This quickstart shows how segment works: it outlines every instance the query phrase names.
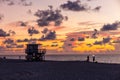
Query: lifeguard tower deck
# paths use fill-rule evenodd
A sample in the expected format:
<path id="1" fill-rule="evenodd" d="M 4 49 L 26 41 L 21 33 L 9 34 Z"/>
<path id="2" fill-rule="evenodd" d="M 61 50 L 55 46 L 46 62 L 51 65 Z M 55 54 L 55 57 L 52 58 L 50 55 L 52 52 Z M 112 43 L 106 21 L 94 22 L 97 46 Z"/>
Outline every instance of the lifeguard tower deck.
<path id="1" fill-rule="evenodd" d="M 41 61 L 45 60 L 45 57 L 46 49 L 43 49 L 41 48 L 41 44 L 28 44 L 25 46 L 27 46 L 25 50 L 25 52 L 27 55 L 26 54 L 26 59 L 29 61 Z"/>

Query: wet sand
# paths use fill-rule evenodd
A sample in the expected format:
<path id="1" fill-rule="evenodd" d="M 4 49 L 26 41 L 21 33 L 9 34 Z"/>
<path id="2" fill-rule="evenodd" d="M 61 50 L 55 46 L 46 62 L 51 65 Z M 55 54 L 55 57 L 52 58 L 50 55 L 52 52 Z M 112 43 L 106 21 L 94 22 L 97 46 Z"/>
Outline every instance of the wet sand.
<path id="1" fill-rule="evenodd" d="M 81 61 L 53 61 L 35 62 L 27 62 L 23 60 L 5 60 L 0 59 L 0 80 L 120 80 L 120 64 L 110 64 L 100 63 L 96 63 Z"/>

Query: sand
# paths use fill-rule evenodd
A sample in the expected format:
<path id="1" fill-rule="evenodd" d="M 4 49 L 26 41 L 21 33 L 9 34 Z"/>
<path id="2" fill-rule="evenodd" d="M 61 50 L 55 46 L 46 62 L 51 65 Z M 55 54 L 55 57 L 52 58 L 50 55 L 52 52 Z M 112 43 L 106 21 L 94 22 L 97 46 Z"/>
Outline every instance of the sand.
<path id="1" fill-rule="evenodd" d="M 4 60 L 0 59 L 0 80 L 120 80 L 120 64 L 112 64 L 96 63 L 81 61 L 53 61 L 35 62 L 27 62 L 23 60 Z"/>

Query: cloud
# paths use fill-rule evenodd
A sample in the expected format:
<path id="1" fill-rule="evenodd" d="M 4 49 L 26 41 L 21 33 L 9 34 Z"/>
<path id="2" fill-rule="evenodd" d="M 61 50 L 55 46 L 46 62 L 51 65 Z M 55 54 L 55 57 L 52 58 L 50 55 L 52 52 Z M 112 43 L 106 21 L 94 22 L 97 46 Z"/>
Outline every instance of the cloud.
<path id="1" fill-rule="evenodd" d="M 9 2 L 8 3 L 9 6 L 15 5 L 16 4 L 12 1 L 11 1 Z"/>
<path id="2" fill-rule="evenodd" d="M 86 0 L 89 1 L 93 1 L 91 0 Z"/>
<path id="3" fill-rule="evenodd" d="M 97 38 L 98 30 L 96 29 L 94 29 L 94 31 L 92 35 L 92 38 Z"/>
<path id="4" fill-rule="evenodd" d="M 9 30 L 8 33 L 6 32 L 2 29 L 0 29 L 0 37 L 3 37 L 12 36 L 16 34 L 16 32 L 12 30 Z"/>
<path id="5" fill-rule="evenodd" d="M 19 43 L 20 42 L 29 42 L 30 40 L 26 38 L 22 40 L 20 39 L 18 39 L 15 41 Z"/>
<path id="6" fill-rule="evenodd" d="M 57 31 L 65 28 L 65 26 L 58 26 L 60 27 L 55 27 L 51 30 L 53 30 Z"/>
<path id="7" fill-rule="evenodd" d="M 86 0 L 89 1 L 98 1 L 96 0 Z"/>
<path id="8" fill-rule="evenodd" d="M 49 31 L 44 37 L 45 40 L 52 40 L 56 39 L 56 32 L 54 31 Z"/>
<path id="9" fill-rule="evenodd" d="M 57 10 L 53 10 L 53 7 L 51 6 L 47 6 L 51 9 L 43 10 L 39 10 L 35 13 L 35 17 L 36 15 L 39 19 L 37 21 L 38 25 L 43 27 L 44 26 L 49 26 L 50 22 L 54 22 L 55 23 L 55 27 L 56 26 L 62 25 L 60 24 L 64 21 L 62 20 L 68 20 L 68 17 L 67 16 L 63 16 L 61 13 L 61 10 L 55 9 Z"/>
<path id="10" fill-rule="evenodd" d="M 31 37 L 33 34 L 39 34 L 39 31 L 37 30 L 33 27 L 32 27 L 28 29 L 28 35 L 29 33 Z"/>
<path id="11" fill-rule="evenodd" d="M 105 38 L 103 38 L 103 42 L 104 44 L 110 42 L 111 38 L 109 37 Z"/>
<path id="12" fill-rule="evenodd" d="M 30 8 L 27 12 L 27 14 L 32 14 L 32 12 Z"/>
<path id="13" fill-rule="evenodd" d="M 27 26 L 27 22 L 19 21 L 17 22 L 17 26 L 23 26 L 23 27 Z"/>
<path id="14" fill-rule="evenodd" d="M 44 34 L 45 34 L 49 31 L 48 28 L 44 28 L 43 31 L 40 31 Z"/>
<path id="15" fill-rule="evenodd" d="M 105 31 L 112 30 L 117 30 L 120 25 L 120 22 L 115 22 L 111 24 L 107 24 L 103 25 L 103 28 L 102 26 L 101 31 Z"/>
<path id="16" fill-rule="evenodd" d="M 91 26 L 99 24 L 100 24 L 102 23 L 98 23 L 90 21 L 87 21 L 83 22 L 79 22 L 78 25 L 82 25 Z"/>
<path id="17" fill-rule="evenodd" d="M 11 6 L 15 5 L 28 6 L 32 6 L 32 2 L 31 2 L 27 0 L 0 0 L 0 3 L 6 5 Z"/>
<path id="18" fill-rule="evenodd" d="M 10 44 L 14 43 L 14 40 L 13 40 L 9 38 L 4 41 L 2 42 L 5 44 Z"/>
<path id="19" fill-rule="evenodd" d="M 85 5 L 81 4 L 81 1 L 79 0 L 75 0 L 77 1 L 67 1 L 67 3 L 61 4 L 60 7 L 61 8 L 65 10 L 78 11 L 86 11 L 90 9 L 90 7 L 88 7 Z"/>
<path id="20" fill-rule="evenodd" d="M 101 6 L 98 6 L 93 9 L 95 11 L 99 11 L 101 8 Z"/>
<path id="21" fill-rule="evenodd" d="M 21 3 L 23 6 L 32 6 L 32 2 L 27 2 L 25 1 Z"/>
<path id="22" fill-rule="evenodd" d="M 17 42 L 13 40 L 14 39 L 9 38 L 5 40 L 4 39 L 3 43 L 6 44 L 6 48 L 23 48 L 25 46 L 22 44 L 19 45 L 15 43 Z"/>
<path id="23" fill-rule="evenodd" d="M 44 28 L 42 32 L 43 34 L 40 40 L 51 40 L 56 39 L 56 31 L 49 30 L 48 28 Z"/>
<path id="24" fill-rule="evenodd" d="M 12 22 L 6 25 L 9 26 L 17 27 L 21 27 L 25 28 L 26 26 L 26 28 L 31 26 L 36 25 L 36 21 L 34 20 L 30 20 L 26 21 L 18 21 Z"/>
<path id="25" fill-rule="evenodd" d="M 0 21 L 2 21 L 4 17 L 4 15 L 2 14 L 0 14 Z"/>
<path id="26" fill-rule="evenodd" d="M 69 0 L 65 3 L 60 5 L 60 8 L 64 10 L 75 11 L 99 11 L 101 8 L 101 6 L 96 6 L 96 7 L 92 9 L 90 5 L 89 7 L 88 4 L 82 4 L 80 0 L 73 1 L 69 1 Z M 90 2 L 91 1 L 93 0 L 86 0 Z"/>
<path id="27" fill-rule="evenodd" d="M 12 36 L 16 34 L 16 32 L 11 30 L 8 31 L 8 32 L 10 36 Z"/>
<path id="28" fill-rule="evenodd" d="M 4 37 L 9 36 L 11 35 L 9 34 L 2 29 L 0 29 L 0 37 Z"/>

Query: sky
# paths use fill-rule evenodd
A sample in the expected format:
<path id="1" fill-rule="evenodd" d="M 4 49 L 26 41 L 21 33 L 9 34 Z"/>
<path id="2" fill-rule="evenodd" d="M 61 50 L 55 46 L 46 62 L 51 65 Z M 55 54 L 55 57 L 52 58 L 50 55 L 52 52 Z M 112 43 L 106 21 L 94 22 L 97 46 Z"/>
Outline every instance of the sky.
<path id="1" fill-rule="evenodd" d="M 80 0 L 80 2 L 78 1 L 82 7 L 84 7 L 84 9 L 81 9 L 75 10 L 75 6 L 69 7 L 67 3 L 68 3 L 68 0 L 7 0 L 0 0 L 0 28 L 5 30 L 6 31 L 7 31 L 11 29 L 17 32 L 20 34 L 25 35 L 24 30 L 26 30 L 26 28 L 22 28 L 22 29 L 15 26 L 14 28 L 14 24 L 18 22 L 18 21 L 29 22 L 31 26 L 33 26 L 35 27 L 37 23 L 37 19 L 39 19 L 39 17 L 35 16 L 35 13 L 39 10 L 45 10 L 49 9 L 48 5 L 52 5 L 54 10 L 59 9 L 61 10 L 61 14 L 68 17 L 68 20 L 63 20 L 61 24 L 57 26 L 57 27 L 52 24 L 51 26 L 45 26 L 49 28 L 51 27 L 53 29 L 58 30 L 58 34 L 63 34 L 71 32 L 76 32 L 88 30 L 100 29 L 104 24 L 111 24 L 117 21 L 120 21 L 120 1 L 118 0 Z M 45 28 L 42 26 L 37 26 L 38 31 L 39 30 Z M 67 4 L 67 7 L 65 9 L 63 6 L 61 9 L 60 5 L 64 5 Z M 77 0 L 70 0 L 72 2 L 77 2 Z M 23 31 L 23 34 L 20 32 Z M 81 8 L 80 6 L 79 8 Z M 66 9 L 67 8 L 67 11 Z M 19 29 L 19 32 L 18 30 Z"/>

